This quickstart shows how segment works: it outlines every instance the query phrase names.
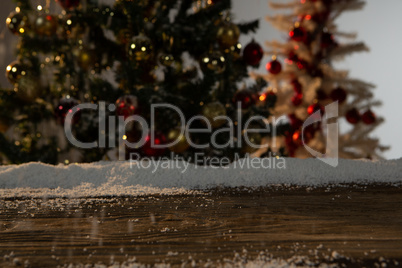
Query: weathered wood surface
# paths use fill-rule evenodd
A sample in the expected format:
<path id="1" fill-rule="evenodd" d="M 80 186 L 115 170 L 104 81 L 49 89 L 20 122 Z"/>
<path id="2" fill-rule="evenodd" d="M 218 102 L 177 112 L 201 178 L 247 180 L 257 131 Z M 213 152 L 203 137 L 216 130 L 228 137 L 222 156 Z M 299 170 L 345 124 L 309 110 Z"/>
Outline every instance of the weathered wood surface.
<path id="1" fill-rule="evenodd" d="M 225 264 L 224 260 L 255 260 L 259 254 L 268 261 L 273 258 L 296 262 L 294 256 L 303 256 L 301 263 L 307 264 L 307 259 L 315 264 L 326 263 L 345 264 L 349 266 L 369 266 L 385 264 L 389 267 L 402 265 L 402 188 L 389 186 L 350 186 L 314 189 L 286 187 L 246 190 L 222 189 L 198 195 L 178 196 L 147 196 L 143 197 L 68 199 L 0 200 L 0 267 L 12 267 L 29 263 L 30 267 L 54 267 L 67 264 L 124 263 L 166 263 L 177 265 L 196 263 L 203 267 L 206 263 Z"/>

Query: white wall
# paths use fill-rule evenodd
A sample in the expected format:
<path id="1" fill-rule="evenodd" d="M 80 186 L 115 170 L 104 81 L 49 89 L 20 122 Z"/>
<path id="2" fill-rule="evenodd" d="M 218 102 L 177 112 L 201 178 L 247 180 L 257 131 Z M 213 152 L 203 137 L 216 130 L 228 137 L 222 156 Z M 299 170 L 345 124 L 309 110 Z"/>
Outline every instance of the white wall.
<path id="1" fill-rule="evenodd" d="M 386 119 L 386 123 L 380 126 L 374 134 L 381 138 L 382 142 L 393 147 L 384 155 L 388 158 L 397 158 L 402 157 L 402 122 L 400 118 L 402 114 L 400 110 L 402 95 L 402 49 L 402 35 L 400 31 L 402 24 L 402 17 L 400 13 L 402 9 L 402 0 L 392 0 L 382 1 L 376 0 L 367 0 L 366 8 L 362 11 L 348 13 L 342 16 L 338 23 L 340 30 L 358 32 L 358 39 L 364 41 L 371 49 L 370 53 L 355 54 L 337 66 L 350 70 L 350 76 L 377 84 L 376 97 L 383 101 L 383 107 L 376 111 Z M 286 35 L 275 30 L 264 19 L 266 15 L 274 13 L 268 7 L 268 0 L 233 0 L 233 11 L 236 21 L 243 21 L 260 18 L 260 28 L 257 35 L 242 37 L 241 42 L 245 45 L 253 37 L 262 44 L 267 40 L 285 38 Z M 0 86 L 8 86 L 2 70 L 5 70 L 5 66 L 13 60 L 13 51 L 15 47 L 11 41 L 12 36 L 6 28 L 4 21 L 13 7 L 11 0 L 1 0 L 0 19 Z M 264 71 L 263 63 L 260 71 Z"/>

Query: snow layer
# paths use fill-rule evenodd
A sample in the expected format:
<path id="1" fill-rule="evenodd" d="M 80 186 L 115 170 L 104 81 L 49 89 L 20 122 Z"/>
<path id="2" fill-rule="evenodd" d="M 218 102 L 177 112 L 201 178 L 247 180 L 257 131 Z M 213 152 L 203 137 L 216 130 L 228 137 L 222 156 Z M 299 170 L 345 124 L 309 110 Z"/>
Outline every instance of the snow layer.
<path id="1" fill-rule="evenodd" d="M 383 161 L 353 160 L 339 160 L 339 165 L 335 168 L 328 165 L 316 159 L 271 158 L 264 161 L 272 161 L 258 164 L 250 164 L 251 159 L 239 160 L 225 167 L 198 166 L 181 161 L 173 161 L 153 162 L 149 161 L 133 162 L 128 161 L 114 162 L 100 162 L 88 164 L 72 164 L 67 166 L 61 165 L 55 166 L 38 163 L 33 163 L 0 167 L 0 196 L 7 197 L 29 196 L 33 197 L 54 196 L 68 197 L 138 195 L 151 194 L 175 194 L 188 193 L 189 191 L 210 189 L 218 186 L 227 187 L 252 187 L 278 185 L 321 186 L 332 184 L 355 183 L 361 184 L 372 183 L 402 183 L 402 159 Z"/>

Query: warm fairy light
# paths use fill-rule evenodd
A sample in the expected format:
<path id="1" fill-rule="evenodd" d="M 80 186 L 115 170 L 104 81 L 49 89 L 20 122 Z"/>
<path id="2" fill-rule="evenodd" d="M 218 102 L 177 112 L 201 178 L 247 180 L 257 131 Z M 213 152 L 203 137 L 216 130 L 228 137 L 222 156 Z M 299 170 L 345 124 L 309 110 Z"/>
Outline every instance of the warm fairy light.
<path id="1" fill-rule="evenodd" d="M 293 140 L 295 141 L 299 140 L 300 136 L 300 132 L 296 131 L 296 133 L 295 131 L 292 137 Z"/>
<path id="2" fill-rule="evenodd" d="M 272 56 L 272 60 L 276 60 L 278 58 L 276 57 L 278 56 L 274 55 Z"/>
<path id="3" fill-rule="evenodd" d="M 15 10 L 18 14 L 20 12 L 20 8 L 18 7 L 16 7 Z"/>
<path id="4" fill-rule="evenodd" d="M 8 72 L 12 69 L 11 65 L 8 65 L 6 68 L 6 69 Z"/>
<path id="5" fill-rule="evenodd" d="M 305 18 L 307 20 L 311 20 L 312 16 L 310 15 L 306 15 Z"/>
<path id="6" fill-rule="evenodd" d="M 265 101 L 267 97 L 266 93 L 265 93 L 261 95 L 260 94 L 259 100 L 261 101 Z"/>
<path id="7" fill-rule="evenodd" d="M 296 50 L 298 50 L 299 49 L 299 45 L 295 45 L 294 48 Z"/>
<path id="8" fill-rule="evenodd" d="M 70 19 L 68 19 L 66 23 L 68 24 L 66 25 L 71 25 L 72 24 L 72 20 Z"/>
<path id="9" fill-rule="evenodd" d="M 225 58 L 222 56 L 221 55 L 220 60 L 223 62 L 225 62 Z"/>
<path id="10" fill-rule="evenodd" d="M 131 49 L 135 49 L 136 45 L 135 44 L 131 44 Z"/>
<path id="11" fill-rule="evenodd" d="M 123 135 L 122 139 L 125 140 L 127 140 L 127 136 L 125 135 Z"/>
<path id="12" fill-rule="evenodd" d="M 306 0 L 301 0 L 301 2 L 300 0 L 301 4 L 305 4 Z"/>
<path id="13" fill-rule="evenodd" d="M 21 34 L 25 32 L 24 28 L 20 28 L 19 31 Z"/>
<path id="14" fill-rule="evenodd" d="M 40 5 L 38 5 L 37 8 L 38 11 L 40 11 L 44 8 Z"/>
<path id="15" fill-rule="evenodd" d="M 146 47 L 144 46 L 140 49 L 144 52 L 146 51 Z"/>

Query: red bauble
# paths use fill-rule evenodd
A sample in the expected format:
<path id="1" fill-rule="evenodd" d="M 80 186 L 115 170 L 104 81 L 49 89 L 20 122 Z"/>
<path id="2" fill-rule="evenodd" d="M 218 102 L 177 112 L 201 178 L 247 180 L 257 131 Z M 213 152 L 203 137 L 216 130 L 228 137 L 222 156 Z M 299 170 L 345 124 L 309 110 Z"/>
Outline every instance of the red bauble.
<path id="1" fill-rule="evenodd" d="M 141 150 L 143 154 L 149 157 L 159 157 L 163 155 L 166 151 L 166 149 L 164 148 L 154 148 L 154 146 L 152 146 L 151 140 L 151 136 L 150 133 L 146 138 L 145 143 L 142 147 Z M 160 133 L 155 133 L 154 138 L 154 145 L 159 145 L 166 144 L 166 139 L 164 135 Z"/>
<path id="2" fill-rule="evenodd" d="M 295 92 L 296 93 L 301 94 L 302 92 L 302 86 L 297 79 L 295 79 L 291 81 L 292 86 L 293 84 L 293 88 Z"/>
<path id="3" fill-rule="evenodd" d="M 237 108 L 237 103 L 240 102 L 241 104 L 241 108 L 243 109 L 247 109 L 252 105 L 254 104 L 253 93 L 248 90 L 239 90 L 235 95 L 233 99 L 233 101 Z"/>
<path id="4" fill-rule="evenodd" d="M 333 101 L 338 101 L 340 103 L 344 103 L 347 98 L 347 92 L 343 88 L 339 87 L 335 89 L 330 93 L 330 96 Z"/>
<path id="5" fill-rule="evenodd" d="M 74 107 L 78 105 L 79 104 L 77 100 L 73 98 L 62 98 L 59 102 L 59 104 L 54 108 L 55 115 L 59 123 L 64 124 L 66 118 L 69 113 L 71 113 L 75 112 L 74 116 L 72 119 L 71 123 L 75 124 L 76 123 L 78 122 L 81 116 L 81 113 L 79 109 Z"/>
<path id="6" fill-rule="evenodd" d="M 80 0 L 55 0 L 65 9 L 69 9 L 77 7 L 80 4 Z"/>
<path id="7" fill-rule="evenodd" d="M 376 120 L 376 116 L 370 109 L 368 110 L 361 115 L 361 118 L 362 122 L 368 125 L 369 125 L 373 124 Z"/>
<path id="8" fill-rule="evenodd" d="M 302 103 L 303 99 L 303 94 L 299 93 L 296 93 L 292 98 L 292 100 L 291 100 L 294 106 L 298 106 Z"/>
<path id="9" fill-rule="evenodd" d="M 345 116 L 347 121 L 351 124 L 357 124 L 361 119 L 361 117 L 359 112 L 355 107 L 347 112 Z"/>
<path id="10" fill-rule="evenodd" d="M 121 97 L 116 101 L 116 114 L 119 116 L 124 116 L 124 120 L 125 119 L 130 116 L 135 114 L 138 113 L 138 98 L 132 95 L 126 95 Z"/>
<path id="11" fill-rule="evenodd" d="M 321 47 L 323 48 L 327 48 L 332 47 L 336 45 L 336 43 L 332 34 L 325 32 L 324 32 L 321 37 Z"/>
<path id="12" fill-rule="evenodd" d="M 305 28 L 300 27 L 296 27 L 291 31 L 290 30 L 289 35 L 292 40 L 298 42 L 305 42 L 307 38 L 307 32 L 303 29 Z"/>
<path id="13" fill-rule="evenodd" d="M 274 74 L 275 75 L 280 73 L 282 69 L 281 63 L 275 59 L 271 61 L 266 64 L 266 70 L 272 74 Z"/>
<path id="14" fill-rule="evenodd" d="M 263 50 L 261 46 L 253 40 L 246 46 L 243 52 L 243 58 L 247 65 L 255 66 L 258 65 L 263 57 Z"/>
<path id="15" fill-rule="evenodd" d="M 311 105 L 307 108 L 307 111 L 310 116 L 311 115 L 315 113 L 316 111 L 320 111 L 321 114 L 324 114 L 324 109 L 321 104 L 316 103 Z"/>

